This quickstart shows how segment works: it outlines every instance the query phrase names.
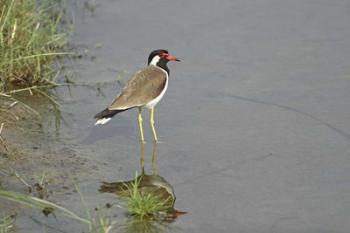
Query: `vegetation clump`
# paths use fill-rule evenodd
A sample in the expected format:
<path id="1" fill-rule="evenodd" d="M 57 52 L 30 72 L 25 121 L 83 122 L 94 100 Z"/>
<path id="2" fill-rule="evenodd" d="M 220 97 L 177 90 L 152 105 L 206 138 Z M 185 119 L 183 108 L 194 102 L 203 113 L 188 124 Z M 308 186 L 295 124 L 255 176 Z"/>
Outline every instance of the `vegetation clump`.
<path id="1" fill-rule="evenodd" d="M 142 179 L 142 175 L 141 177 L 137 177 L 134 181 L 128 184 L 124 184 L 126 188 L 124 194 L 121 195 L 124 205 L 130 214 L 133 215 L 138 216 L 142 218 L 147 217 L 153 217 L 158 214 L 165 211 L 173 206 L 173 198 L 169 195 L 161 195 L 158 193 L 159 189 L 151 186 L 145 186 L 141 185 Z"/>
<path id="2" fill-rule="evenodd" d="M 8 91 L 14 89 L 21 89 L 41 85 L 54 85 L 54 76 L 57 71 L 53 65 L 53 61 L 59 56 L 63 55 L 62 49 L 66 42 L 67 35 L 59 30 L 63 13 L 60 13 L 60 7 L 52 0 L 45 1 L 29 0 L 0 0 L 0 93 L 9 95 Z"/>

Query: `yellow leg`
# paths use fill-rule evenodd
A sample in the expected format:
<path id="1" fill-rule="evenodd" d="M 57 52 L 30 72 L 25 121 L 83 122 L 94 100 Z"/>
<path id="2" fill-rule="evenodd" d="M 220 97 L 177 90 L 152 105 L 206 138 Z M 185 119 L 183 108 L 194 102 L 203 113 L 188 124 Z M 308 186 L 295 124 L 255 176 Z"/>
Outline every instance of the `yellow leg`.
<path id="1" fill-rule="evenodd" d="M 141 145 L 140 152 L 140 162 L 142 174 L 143 176 L 145 173 L 145 144 L 141 142 L 140 145 Z"/>
<path id="2" fill-rule="evenodd" d="M 158 175 L 157 159 L 157 142 L 153 142 L 152 160 L 152 174 L 154 175 Z"/>
<path id="3" fill-rule="evenodd" d="M 158 139 L 156 131 L 154 125 L 154 108 L 151 108 L 150 111 L 150 123 L 152 130 L 154 138 L 154 141 L 157 142 L 158 142 Z"/>
<path id="4" fill-rule="evenodd" d="M 142 126 L 143 121 L 142 116 L 142 112 L 141 107 L 139 107 L 139 111 L 138 118 L 140 133 L 141 141 L 144 145 L 145 143 L 145 142 L 143 130 L 143 124 Z"/>

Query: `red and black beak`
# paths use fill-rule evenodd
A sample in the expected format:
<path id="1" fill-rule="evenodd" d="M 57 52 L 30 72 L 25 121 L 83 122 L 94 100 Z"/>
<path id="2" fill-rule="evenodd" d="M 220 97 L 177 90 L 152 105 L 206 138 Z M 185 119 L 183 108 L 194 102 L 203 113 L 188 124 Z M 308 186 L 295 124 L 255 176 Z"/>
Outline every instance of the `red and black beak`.
<path id="1" fill-rule="evenodd" d="M 181 61 L 177 58 L 171 55 L 167 54 L 165 58 L 170 61 L 179 61 L 177 62 Z"/>

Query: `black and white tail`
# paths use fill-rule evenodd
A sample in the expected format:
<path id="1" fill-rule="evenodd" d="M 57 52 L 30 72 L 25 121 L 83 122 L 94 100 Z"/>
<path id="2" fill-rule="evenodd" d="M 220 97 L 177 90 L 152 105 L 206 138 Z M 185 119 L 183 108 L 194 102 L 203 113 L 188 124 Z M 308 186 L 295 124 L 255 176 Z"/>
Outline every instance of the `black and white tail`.
<path id="1" fill-rule="evenodd" d="M 112 117 L 118 113 L 127 110 L 110 110 L 107 108 L 105 109 L 94 116 L 95 119 L 99 119 L 95 122 L 95 125 L 104 124 L 111 120 Z"/>

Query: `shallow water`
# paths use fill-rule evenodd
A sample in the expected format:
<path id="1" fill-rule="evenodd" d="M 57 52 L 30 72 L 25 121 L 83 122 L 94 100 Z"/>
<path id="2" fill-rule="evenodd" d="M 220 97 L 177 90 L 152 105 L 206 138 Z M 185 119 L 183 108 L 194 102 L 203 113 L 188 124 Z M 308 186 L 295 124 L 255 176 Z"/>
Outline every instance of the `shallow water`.
<path id="1" fill-rule="evenodd" d="M 124 84 L 135 70 L 145 65 L 148 54 L 152 49 L 165 48 L 183 61 L 169 65 L 171 72 L 169 89 L 165 97 L 156 107 L 156 122 L 160 141 L 158 159 L 159 173 L 174 187 L 177 198 L 175 208 L 189 212 L 170 226 L 170 231 L 185 232 L 348 232 L 350 211 L 350 144 L 350 126 L 349 122 L 350 96 L 350 39 L 350 2 L 341 0 L 253 1 L 163 1 L 115 1 L 109 0 L 89 1 L 92 6 L 96 3 L 94 14 L 84 9 L 84 0 L 79 0 L 74 4 L 75 30 L 73 41 L 80 48 L 88 48 L 87 59 L 74 62 L 75 80 L 101 89 L 83 87 L 57 88 L 64 120 L 57 135 L 53 127 L 44 127 L 44 136 L 38 137 L 38 144 L 45 148 L 49 145 L 48 163 L 44 168 L 57 175 L 64 168 L 61 184 L 70 186 L 67 191 L 56 185 L 51 199 L 83 215 L 84 210 L 72 184 L 78 184 L 90 208 L 116 201 L 114 195 L 98 193 L 98 188 L 102 181 L 131 180 L 139 170 L 139 153 L 137 109 L 121 113 L 105 126 L 94 127 L 93 115 L 107 106 L 122 87 L 117 81 Z M 64 219 L 48 219 L 47 232 L 80 232 L 81 226 Z M 32 212 L 28 211 L 27 215 L 16 222 L 17 232 L 37 232 L 45 227 L 31 220 Z M 147 169 L 150 169 L 152 138 L 148 125 L 148 113 L 144 110 L 147 147 Z M 116 221 L 125 222 L 125 211 L 112 207 L 110 214 Z M 47 116 L 48 122 L 43 125 L 52 125 L 52 117 Z"/>

